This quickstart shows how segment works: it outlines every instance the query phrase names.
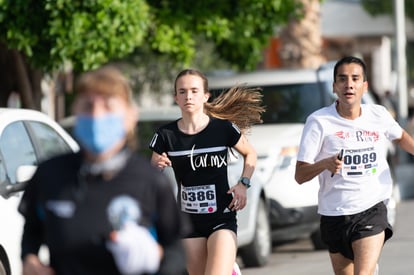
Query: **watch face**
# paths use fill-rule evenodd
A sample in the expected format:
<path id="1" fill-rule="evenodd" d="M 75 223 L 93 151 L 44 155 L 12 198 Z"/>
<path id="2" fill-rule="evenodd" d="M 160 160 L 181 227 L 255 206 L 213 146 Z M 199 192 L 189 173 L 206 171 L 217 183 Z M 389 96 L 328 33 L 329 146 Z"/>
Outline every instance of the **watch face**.
<path id="1" fill-rule="evenodd" d="M 240 180 L 242 184 L 246 185 L 248 188 L 250 185 L 250 180 L 248 178 L 242 177 L 244 178 L 240 178 L 242 179 Z"/>

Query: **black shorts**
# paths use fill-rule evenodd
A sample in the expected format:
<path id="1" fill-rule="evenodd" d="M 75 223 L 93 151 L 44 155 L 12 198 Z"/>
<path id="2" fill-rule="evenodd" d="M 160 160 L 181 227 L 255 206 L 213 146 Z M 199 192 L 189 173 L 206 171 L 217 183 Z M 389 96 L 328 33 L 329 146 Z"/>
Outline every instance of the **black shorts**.
<path id="1" fill-rule="evenodd" d="M 378 234 L 385 230 L 385 238 L 384 242 L 390 238 L 393 233 L 392 228 L 387 219 L 387 209 L 384 203 L 380 202 L 372 207 L 358 214 L 341 216 L 322 216 L 320 226 L 322 239 L 327 245 L 330 253 L 340 253 L 347 258 L 353 260 L 354 256 L 352 248 L 352 242 L 359 239 Z"/>
<path id="2" fill-rule="evenodd" d="M 196 219 L 198 220 L 191 219 L 192 225 L 192 232 L 184 238 L 194 238 L 203 237 L 207 238 L 214 232 L 221 229 L 227 229 L 232 231 L 237 235 L 237 221 L 236 217 L 233 213 L 229 215 L 224 215 L 218 218 L 212 219 L 209 218 L 204 220 Z"/>

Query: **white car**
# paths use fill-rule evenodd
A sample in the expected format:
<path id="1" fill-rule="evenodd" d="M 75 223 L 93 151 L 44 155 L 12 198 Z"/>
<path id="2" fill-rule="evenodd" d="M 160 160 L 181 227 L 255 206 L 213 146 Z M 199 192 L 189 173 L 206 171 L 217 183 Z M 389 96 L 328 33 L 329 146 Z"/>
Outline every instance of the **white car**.
<path id="1" fill-rule="evenodd" d="M 0 231 L 0 244 L 4 249 L 0 254 L 0 274 L 21 274 L 20 246 L 23 226 L 23 217 L 18 213 L 17 208 L 21 198 L 26 181 L 30 178 L 39 162 L 59 154 L 72 151 L 75 152 L 79 150 L 78 145 L 72 137 L 60 126 L 56 122 L 46 115 L 40 112 L 32 110 L 20 109 L 0 108 L 0 218 L 1 222 Z"/>
<path id="2" fill-rule="evenodd" d="M 265 190 L 270 200 L 270 217 L 273 243 L 279 243 L 310 236 L 315 249 L 322 249 L 326 246 L 321 242 L 319 227 L 319 217 L 317 210 L 319 184 L 317 178 L 300 186 L 294 179 L 296 157 L 305 120 L 309 114 L 322 107 L 330 105 L 337 98 L 332 91 L 333 75 L 333 63 L 328 63 L 318 69 L 286 69 L 268 70 L 208 77 L 210 90 L 215 97 L 236 84 L 262 88 L 263 100 L 266 111 L 262 116 L 263 124 L 255 125 L 252 129 L 249 140 L 255 148 L 258 154 L 258 160 L 256 172 L 265 184 Z M 389 208 L 389 216 L 390 224 L 394 223 L 395 217 L 395 202 L 399 199 L 390 201 Z M 363 99 L 364 103 L 373 103 L 367 92 Z M 393 148 L 390 142 L 389 147 L 383 148 L 393 155 Z"/>

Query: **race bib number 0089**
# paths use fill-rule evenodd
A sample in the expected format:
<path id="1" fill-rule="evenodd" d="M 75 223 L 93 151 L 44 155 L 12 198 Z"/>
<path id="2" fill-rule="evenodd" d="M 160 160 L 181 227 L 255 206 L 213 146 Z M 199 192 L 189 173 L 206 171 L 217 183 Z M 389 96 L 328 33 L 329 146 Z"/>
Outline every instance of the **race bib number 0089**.
<path id="1" fill-rule="evenodd" d="M 342 173 L 343 177 L 351 177 L 368 176 L 373 175 L 377 172 L 378 164 L 377 158 L 377 154 L 373 146 L 368 148 L 354 149 L 346 149 L 344 152 L 343 160 Z"/>

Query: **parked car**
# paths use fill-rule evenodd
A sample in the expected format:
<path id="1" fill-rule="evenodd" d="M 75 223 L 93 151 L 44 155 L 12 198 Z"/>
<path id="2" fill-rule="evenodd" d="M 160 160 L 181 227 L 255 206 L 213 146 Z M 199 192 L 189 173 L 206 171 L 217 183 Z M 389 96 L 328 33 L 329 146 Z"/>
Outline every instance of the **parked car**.
<path id="1" fill-rule="evenodd" d="M 12 274 L 21 274 L 20 245 L 23 226 L 23 217 L 18 213 L 17 208 L 21 198 L 26 181 L 32 176 L 39 162 L 62 153 L 79 150 L 78 145 L 72 137 L 59 126 L 56 122 L 46 115 L 40 112 L 32 110 L 18 109 L 0 108 L 0 212 L 0 219 L 2 223 L 0 227 L 0 245 L 4 247 L 5 253 L 0 253 L 1 264 L 0 265 L 0 274 L 11 274 L 6 272 L 9 268 L 7 263 L 9 262 Z"/>
<path id="2" fill-rule="evenodd" d="M 252 184 L 247 193 L 248 199 L 247 206 L 242 210 L 238 212 L 238 230 L 237 234 L 238 246 L 238 253 L 245 267 L 257 267 L 264 266 L 267 262 L 271 252 L 271 237 L 269 215 L 269 201 L 261 178 L 254 174 L 251 180 Z M 148 147 L 151 139 L 156 129 L 165 124 L 181 117 L 181 112 L 178 106 L 173 106 L 169 107 L 165 107 L 142 109 L 140 111 L 137 127 L 139 149 L 140 153 L 150 158 L 152 152 Z M 237 151 L 229 152 L 230 159 L 228 166 L 228 177 L 230 183 L 237 183 L 241 173 L 242 165 L 241 158 L 238 158 Z M 163 170 L 170 179 L 175 191 L 177 190 L 175 177 L 172 168 L 168 167 Z M 60 122 L 62 126 L 70 132 L 74 122 L 73 117 L 69 117 Z"/>
<path id="3" fill-rule="evenodd" d="M 317 204 L 319 184 L 317 178 L 300 186 L 294 179 L 294 174 L 297 154 L 304 123 L 308 115 L 320 108 L 333 103 L 337 96 L 332 92 L 333 72 L 333 63 L 328 63 L 317 69 L 288 69 L 268 70 L 237 74 L 229 74 L 218 76 L 210 75 L 208 78 L 211 91 L 215 97 L 236 84 L 262 88 L 263 103 L 266 107 L 266 111 L 263 115 L 263 124 L 255 125 L 252 129 L 249 139 L 258 153 L 257 175 L 265 182 L 265 191 L 270 200 L 270 217 L 273 243 L 280 243 L 310 236 L 315 249 L 322 249 L 326 247 L 321 240 L 319 228 L 319 216 L 317 212 Z M 395 221 L 395 201 L 389 204 L 390 222 Z M 369 94 L 364 94 L 364 103 L 374 103 Z M 392 143 L 386 149 L 391 155 L 393 152 Z"/>

